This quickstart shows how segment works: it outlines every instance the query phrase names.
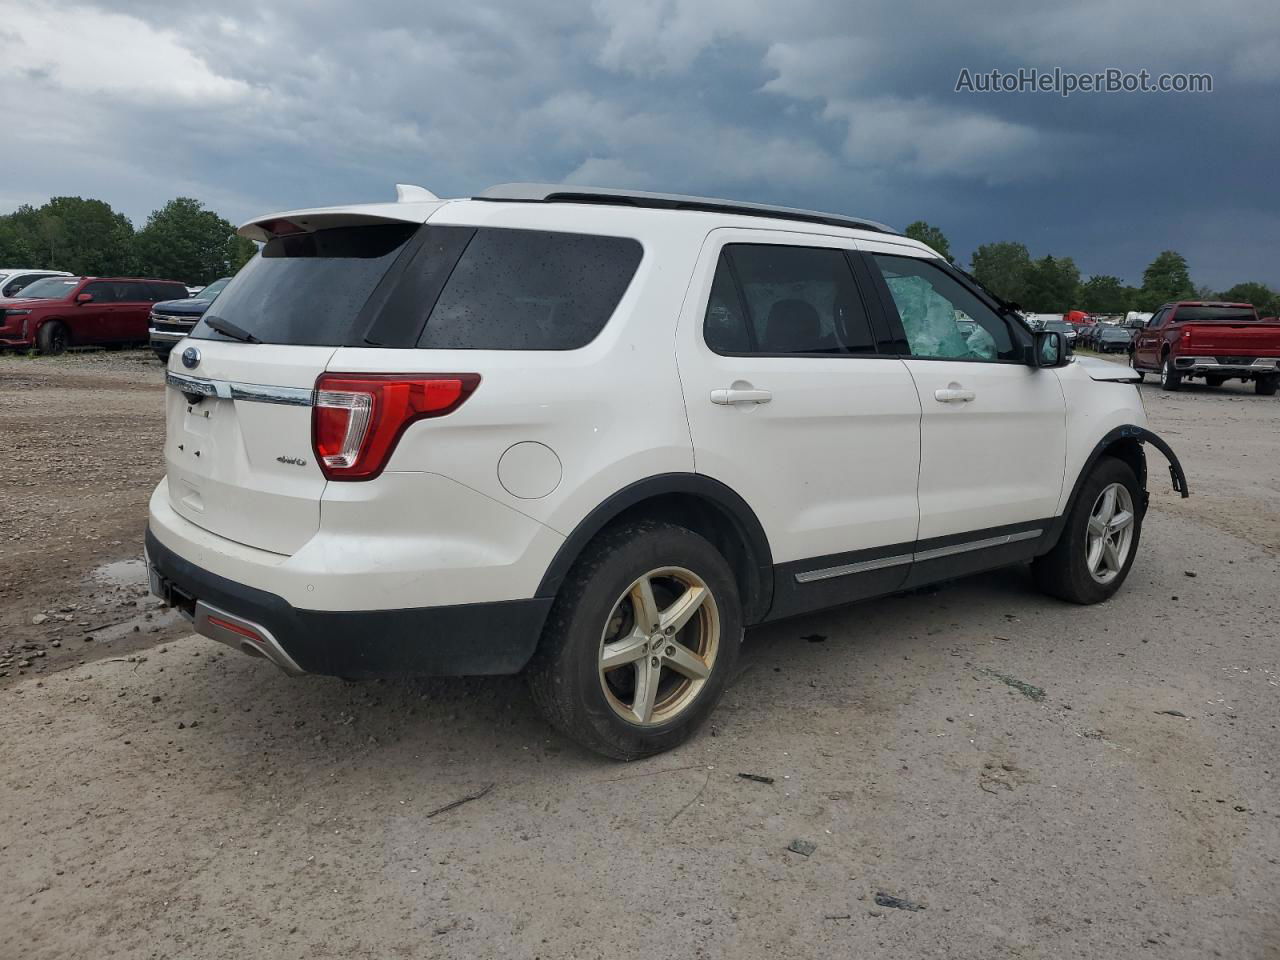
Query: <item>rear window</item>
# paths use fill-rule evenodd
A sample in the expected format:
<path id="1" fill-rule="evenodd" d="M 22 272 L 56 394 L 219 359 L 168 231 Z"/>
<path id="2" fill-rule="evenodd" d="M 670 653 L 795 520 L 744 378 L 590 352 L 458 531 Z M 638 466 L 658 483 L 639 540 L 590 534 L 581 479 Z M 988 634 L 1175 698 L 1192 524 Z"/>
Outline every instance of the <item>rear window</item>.
<path id="1" fill-rule="evenodd" d="M 486 228 L 477 230 L 445 284 L 431 312 L 417 345 L 426 349 L 569 350 L 585 346 L 603 329 L 625 292 L 642 258 L 642 246 L 634 239 L 544 231 Z"/>
<path id="2" fill-rule="evenodd" d="M 336 346 L 352 341 L 352 328 L 369 296 L 420 225 L 398 223 L 343 227 L 272 239 L 224 288 L 206 317 L 213 315 L 227 319 L 265 343 Z M 201 321 L 191 336 L 203 339 L 228 339 Z"/>
<path id="3" fill-rule="evenodd" d="M 1256 313 L 1252 310 L 1247 308 L 1219 306 L 1183 306 L 1176 309 L 1175 320 L 1180 321 L 1218 321 L 1241 322 L 1253 321 L 1257 319 Z"/>

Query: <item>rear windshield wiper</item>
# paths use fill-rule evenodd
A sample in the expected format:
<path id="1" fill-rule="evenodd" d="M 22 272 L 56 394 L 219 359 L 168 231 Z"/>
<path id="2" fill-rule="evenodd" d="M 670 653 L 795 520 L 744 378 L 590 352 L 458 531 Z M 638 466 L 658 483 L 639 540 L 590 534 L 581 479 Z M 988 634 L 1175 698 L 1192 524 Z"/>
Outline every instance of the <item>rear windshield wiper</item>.
<path id="1" fill-rule="evenodd" d="M 204 319 L 207 326 L 220 333 L 239 341 L 254 344 L 263 342 L 251 333 L 228 320 L 215 316 L 206 316 Z"/>

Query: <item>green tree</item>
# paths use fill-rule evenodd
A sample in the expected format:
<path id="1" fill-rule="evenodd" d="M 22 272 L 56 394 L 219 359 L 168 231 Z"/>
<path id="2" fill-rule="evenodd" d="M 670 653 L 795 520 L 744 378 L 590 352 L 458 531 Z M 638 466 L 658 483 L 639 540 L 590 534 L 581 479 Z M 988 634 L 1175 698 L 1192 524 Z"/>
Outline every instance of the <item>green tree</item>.
<path id="1" fill-rule="evenodd" d="M 1193 298 L 1195 289 L 1190 278 L 1187 263 L 1184 257 L 1174 251 L 1167 250 L 1160 253 L 1148 266 L 1144 272 L 1141 296 L 1141 309 L 1147 311 L 1154 310 L 1166 302 Z"/>
<path id="2" fill-rule="evenodd" d="M 35 250 L 26 232 L 9 216 L 0 216 L 0 265 L 40 267 Z"/>
<path id="3" fill-rule="evenodd" d="M 44 267 L 69 271 L 76 274 L 110 276 L 128 272 L 133 262 L 133 227 L 128 219 L 101 200 L 66 196 L 54 198 L 39 208 L 21 207 L 14 215 L 19 222 L 27 225 L 28 241 Z"/>
<path id="4" fill-rule="evenodd" d="M 1107 275 L 1094 275 L 1081 285 L 1079 295 L 1079 308 L 1092 313 L 1124 313 L 1129 307 L 1124 286 L 1118 277 Z"/>
<path id="5" fill-rule="evenodd" d="M 229 273 L 238 272 L 258 251 L 259 245 L 253 241 L 235 234 L 229 239 Z"/>
<path id="6" fill-rule="evenodd" d="M 1080 273 L 1073 260 L 1068 257 L 1056 258 L 1052 256 L 1046 256 L 1034 262 L 1028 275 L 1025 305 L 1034 312 L 1063 313 L 1076 307 L 1080 288 Z"/>
<path id="7" fill-rule="evenodd" d="M 1256 282 L 1244 282 L 1235 285 L 1218 295 L 1218 298 L 1226 301 L 1250 303 L 1255 306 L 1261 316 L 1273 316 L 1280 315 L 1280 294 L 1273 290 L 1265 284 Z"/>
<path id="8" fill-rule="evenodd" d="M 940 229 L 923 221 L 915 221 L 907 226 L 904 232 L 906 236 L 913 239 L 926 244 L 940 254 L 949 262 L 954 262 L 954 258 L 950 252 L 949 241 Z"/>
<path id="9" fill-rule="evenodd" d="M 1024 244 L 1011 242 L 998 242 L 980 245 L 971 256 L 972 273 L 982 283 L 1002 298 L 1020 304 L 1026 304 L 1027 283 L 1032 264 L 1029 252 Z"/>
<path id="10" fill-rule="evenodd" d="M 135 249 L 140 272 L 148 276 L 177 280 L 193 285 L 203 285 L 234 272 L 243 262 L 237 263 L 243 252 L 233 226 L 227 221 L 192 198 L 178 197 L 149 216 L 147 223 L 136 235 Z"/>

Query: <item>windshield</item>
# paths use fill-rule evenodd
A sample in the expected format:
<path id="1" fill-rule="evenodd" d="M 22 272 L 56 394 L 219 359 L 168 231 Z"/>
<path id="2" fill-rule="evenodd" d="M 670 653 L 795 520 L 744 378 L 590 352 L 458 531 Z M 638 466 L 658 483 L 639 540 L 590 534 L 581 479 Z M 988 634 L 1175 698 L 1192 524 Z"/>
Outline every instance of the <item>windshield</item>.
<path id="1" fill-rule="evenodd" d="M 1184 306 L 1177 309 L 1176 319 L 1180 321 L 1207 321 L 1248 322 L 1255 321 L 1257 317 L 1253 310 L 1247 307 L 1207 306 Z"/>
<path id="2" fill-rule="evenodd" d="M 1064 332 L 1073 332 L 1071 327 L 1065 321 L 1059 320 L 1047 320 L 1044 325 L 1045 330 Z"/>
<path id="3" fill-rule="evenodd" d="M 66 296 L 80 283 L 83 278 L 77 277 L 48 277 L 36 281 L 23 288 L 20 292 L 20 299 L 60 299 Z"/>
<path id="4" fill-rule="evenodd" d="M 231 278 L 221 278 L 214 281 L 203 288 L 195 295 L 194 299 L 203 300 L 214 300 L 222 290 L 231 280 Z"/>

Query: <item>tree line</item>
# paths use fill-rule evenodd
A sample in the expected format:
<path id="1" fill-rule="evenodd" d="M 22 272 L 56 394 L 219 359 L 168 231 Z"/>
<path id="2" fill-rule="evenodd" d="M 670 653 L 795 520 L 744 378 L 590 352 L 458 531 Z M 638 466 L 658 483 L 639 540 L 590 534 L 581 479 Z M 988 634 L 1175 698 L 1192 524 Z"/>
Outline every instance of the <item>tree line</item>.
<path id="1" fill-rule="evenodd" d="M 1126 285 L 1118 276 L 1094 275 L 1083 281 L 1073 258 L 1050 256 L 1033 259 L 1024 243 L 997 242 L 980 245 L 972 254 L 970 271 L 979 281 L 1001 297 L 1020 305 L 1030 312 L 1061 313 L 1076 309 L 1099 314 L 1121 314 L 1131 311 L 1151 312 L 1166 302 L 1178 300 L 1219 300 L 1252 303 L 1263 317 L 1280 315 L 1280 293 L 1260 282 L 1243 282 L 1221 291 L 1193 284 L 1186 259 L 1174 250 L 1163 251 L 1145 268 L 1141 286 Z M 940 229 L 921 220 L 908 225 L 906 235 L 925 243 L 954 263 L 947 240 Z"/>
<path id="2" fill-rule="evenodd" d="M 234 226 L 197 200 L 179 196 L 151 213 L 142 229 L 135 229 L 130 220 L 102 200 L 66 196 L 54 197 L 41 206 L 24 205 L 8 215 L 0 215 L 0 265 L 60 270 L 83 276 L 138 276 L 179 281 L 189 285 L 202 285 L 236 272 L 257 250 L 255 243 L 236 235 Z"/>

